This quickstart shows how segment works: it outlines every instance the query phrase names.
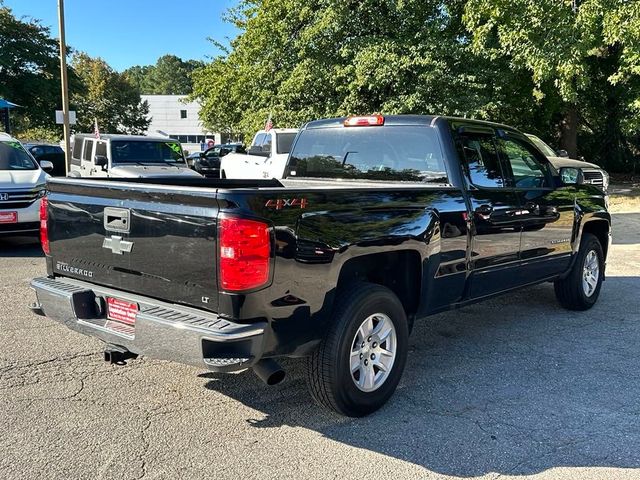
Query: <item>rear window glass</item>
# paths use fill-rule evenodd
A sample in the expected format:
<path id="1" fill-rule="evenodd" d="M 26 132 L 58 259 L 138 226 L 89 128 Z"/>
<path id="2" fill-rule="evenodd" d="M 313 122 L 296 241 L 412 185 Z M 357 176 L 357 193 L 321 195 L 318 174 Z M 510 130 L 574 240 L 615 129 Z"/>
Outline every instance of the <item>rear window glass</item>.
<path id="1" fill-rule="evenodd" d="M 386 126 L 384 127 L 347 127 L 312 129 L 302 131 L 291 154 L 290 165 L 290 176 L 303 177 L 358 179 L 430 183 L 448 183 L 442 151 L 435 129 L 423 126 Z"/>
<path id="2" fill-rule="evenodd" d="M 293 132 L 291 133 L 283 133 L 277 134 L 277 153 L 281 154 L 290 153 L 293 142 L 297 133 Z"/>

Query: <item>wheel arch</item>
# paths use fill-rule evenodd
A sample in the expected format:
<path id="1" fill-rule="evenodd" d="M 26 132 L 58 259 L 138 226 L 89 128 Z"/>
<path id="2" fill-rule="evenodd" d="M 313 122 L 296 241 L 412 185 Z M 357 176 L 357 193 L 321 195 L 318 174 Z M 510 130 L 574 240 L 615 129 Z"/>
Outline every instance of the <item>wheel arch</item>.
<path id="1" fill-rule="evenodd" d="M 407 317 L 413 316 L 418 310 L 420 300 L 422 277 L 422 263 L 420 251 L 408 249 L 387 252 L 366 254 L 349 259 L 342 265 L 337 282 L 337 294 L 345 290 L 350 285 L 356 282 L 367 282 L 383 286 L 390 289 L 401 301 Z"/>

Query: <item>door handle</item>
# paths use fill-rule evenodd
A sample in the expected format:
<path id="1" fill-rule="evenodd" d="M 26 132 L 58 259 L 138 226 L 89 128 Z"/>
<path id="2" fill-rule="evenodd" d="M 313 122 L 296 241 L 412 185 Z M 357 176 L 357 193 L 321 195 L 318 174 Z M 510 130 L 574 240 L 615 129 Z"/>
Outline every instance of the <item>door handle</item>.
<path id="1" fill-rule="evenodd" d="M 539 215 L 540 213 L 540 209 L 539 205 L 535 203 L 530 201 L 531 202 L 527 202 L 524 206 L 524 209 L 528 211 L 528 213 L 531 213 L 535 215 Z"/>

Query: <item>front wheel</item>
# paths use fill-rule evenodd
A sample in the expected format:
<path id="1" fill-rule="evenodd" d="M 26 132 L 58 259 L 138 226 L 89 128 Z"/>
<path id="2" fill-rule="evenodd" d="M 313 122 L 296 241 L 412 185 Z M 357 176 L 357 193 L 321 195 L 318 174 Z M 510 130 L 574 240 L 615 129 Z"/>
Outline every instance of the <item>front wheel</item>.
<path id="1" fill-rule="evenodd" d="M 583 237 L 577 257 L 571 271 L 567 277 L 554 283 L 555 294 L 560 304 L 567 309 L 580 311 L 590 309 L 596 302 L 599 295 L 604 277 L 604 256 L 601 244 L 595 235 L 586 233 Z"/>
<path id="2" fill-rule="evenodd" d="M 380 408 L 393 394 L 400 380 L 406 361 L 408 345 L 408 324 L 406 315 L 398 297 L 390 289 L 374 284 L 360 283 L 353 286 L 337 299 L 333 322 L 319 347 L 307 360 L 307 375 L 309 390 L 316 401 L 323 406 L 347 416 L 356 417 L 367 415 Z"/>

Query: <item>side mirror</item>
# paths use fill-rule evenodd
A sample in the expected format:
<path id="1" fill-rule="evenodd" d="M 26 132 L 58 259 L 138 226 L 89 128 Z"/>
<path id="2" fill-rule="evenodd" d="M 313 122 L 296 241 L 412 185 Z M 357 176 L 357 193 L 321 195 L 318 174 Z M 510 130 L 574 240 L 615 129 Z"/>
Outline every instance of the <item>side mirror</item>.
<path id="1" fill-rule="evenodd" d="M 96 155 L 94 159 L 94 162 L 96 166 L 102 167 L 104 171 L 108 165 L 108 159 L 106 156 L 100 155 Z"/>
<path id="2" fill-rule="evenodd" d="M 569 155 L 567 151 L 563 149 L 559 150 L 556 151 L 558 152 L 556 152 L 559 157 L 568 158 L 569 158 Z"/>
<path id="3" fill-rule="evenodd" d="M 40 166 L 45 172 L 49 173 L 54 170 L 54 166 L 52 162 L 47 160 L 43 160 L 39 162 Z"/>
<path id="4" fill-rule="evenodd" d="M 562 183 L 565 185 L 576 185 L 580 183 L 580 170 L 577 168 L 568 167 L 564 167 L 559 170 Z"/>

